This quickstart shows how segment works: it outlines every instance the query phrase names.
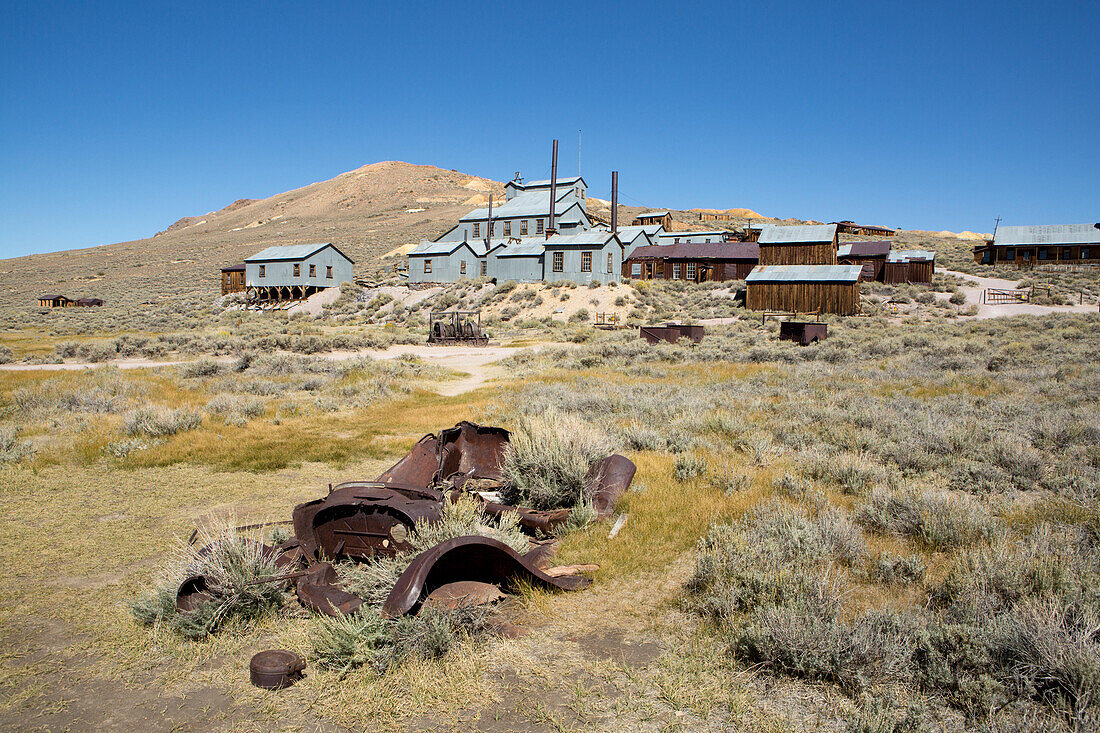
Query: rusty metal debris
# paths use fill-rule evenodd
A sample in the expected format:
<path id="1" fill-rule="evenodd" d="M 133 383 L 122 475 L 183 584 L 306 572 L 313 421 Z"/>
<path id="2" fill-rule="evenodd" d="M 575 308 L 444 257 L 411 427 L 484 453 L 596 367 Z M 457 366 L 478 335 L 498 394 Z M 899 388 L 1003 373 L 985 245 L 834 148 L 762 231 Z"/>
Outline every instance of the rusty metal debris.
<path id="1" fill-rule="evenodd" d="M 478 581 L 458 581 L 440 586 L 433 591 L 424 599 L 423 606 L 452 610 L 466 607 L 486 605 L 504 599 L 505 596 L 497 585 Z"/>
<path id="2" fill-rule="evenodd" d="M 804 346 L 814 342 L 825 340 L 828 336 L 828 328 L 827 323 L 790 321 L 780 321 L 779 339 L 793 341 Z"/>
<path id="3" fill-rule="evenodd" d="M 652 345 L 664 340 L 669 343 L 675 343 L 682 337 L 686 337 L 696 344 L 705 336 L 705 328 L 701 325 L 690 325 L 667 323 L 662 326 L 640 326 L 640 335 Z"/>
<path id="4" fill-rule="evenodd" d="M 435 344 L 455 344 L 484 345 L 488 343 L 488 338 L 481 330 L 480 311 L 432 311 L 429 316 L 429 332 L 428 343 Z"/>
<path id="5" fill-rule="evenodd" d="M 545 589 L 576 590 L 586 587 L 592 581 L 580 575 L 552 577 L 530 563 L 503 542 L 483 536 L 464 536 L 448 540 L 420 554 L 401 575 L 382 607 L 382 614 L 392 618 L 418 609 L 425 597 L 441 586 L 460 581 L 476 581 L 493 584 L 505 589 L 514 587 L 521 581 Z"/>
<path id="6" fill-rule="evenodd" d="M 318 562 L 308 568 L 306 574 L 298 578 L 296 584 L 296 595 L 303 606 L 330 616 L 346 615 L 355 612 L 363 605 L 363 599 L 344 590 L 340 585 L 339 577 L 332 565 L 327 562 Z"/>
<path id="7" fill-rule="evenodd" d="M 306 666 L 305 662 L 296 654 L 287 650 L 278 649 L 259 652 L 252 657 L 249 667 L 251 684 L 269 690 L 278 690 L 291 686 L 300 679 Z"/>

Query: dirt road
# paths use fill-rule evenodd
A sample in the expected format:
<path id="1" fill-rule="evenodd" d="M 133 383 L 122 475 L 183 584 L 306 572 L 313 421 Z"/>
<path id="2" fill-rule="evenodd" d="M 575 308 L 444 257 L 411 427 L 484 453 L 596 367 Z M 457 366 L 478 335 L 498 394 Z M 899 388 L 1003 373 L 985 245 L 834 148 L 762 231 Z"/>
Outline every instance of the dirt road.
<path id="1" fill-rule="evenodd" d="M 452 370 L 467 373 L 467 377 L 436 383 L 434 391 L 446 396 L 463 394 L 505 374 L 505 370 L 493 364 L 515 353 L 516 349 L 497 345 L 480 347 L 460 346 L 431 346 L 424 344 L 395 345 L 385 350 L 337 351 L 318 355 L 318 357 L 341 361 L 364 357 L 381 360 L 397 358 L 406 355 L 416 356 L 436 365 Z M 111 366 L 120 369 L 134 369 L 172 367 L 187 364 L 194 360 L 155 361 L 146 359 L 126 359 L 98 363 L 80 362 L 35 365 L 17 364 L 0 365 L 0 370 L 15 371 L 69 371 Z M 235 360 L 221 357 L 218 362 L 229 364 Z"/>
<path id="2" fill-rule="evenodd" d="M 976 318 L 981 319 L 1010 316 L 1025 314 L 1038 315 L 1073 312 L 1084 313 L 1097 313 L 1097 306 L 1093 304 L 1058 306 L 1047 306 L 1028 303 L 1018 303 L 998 305 L 981 303 L 984 289 L 998 289 L 1015 290 L 1017 281 L 976 276 L 961 272 L 946 270 L 938 270 L 942 273 L 955 276 L 977 284 L 973 286 L 967 285 L 959 288 L 967 295 L 967 304 L 977 305 L 978 311 Z"/>

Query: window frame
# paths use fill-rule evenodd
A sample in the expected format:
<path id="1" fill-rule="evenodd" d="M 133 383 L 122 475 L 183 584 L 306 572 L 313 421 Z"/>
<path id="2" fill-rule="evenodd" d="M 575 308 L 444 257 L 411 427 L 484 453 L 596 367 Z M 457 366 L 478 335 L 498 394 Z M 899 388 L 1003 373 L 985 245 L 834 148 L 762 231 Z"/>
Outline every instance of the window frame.
<path id="1" fill-rule="evenodd" d="M 552 271 L 556 273 L 560 273 L 564 272 L 564 252 L 559 250 L 552 253 Z"/>
<path id="2" fill-rule="evenodd" d="M 431 274 L 433 270 L 432 259 L 430 258 L 426 258 L 423 262 L 423 274 Z"/>
<path id="3" fill-rule="evenodd" d="M 487 260 L 481 260 L 479 269 L 480 271 L 480 276 L 485 277 L 487 274 Z"/>
<path id="4" fill-rule="evenodd" d="M 681 279 L 682 268 L 681 263 L 675 261 L 672 265 L 672 279 L 676 280 Z"/>
<path id="5" fill-rule="evenodd" d="M 581 256 L 581 264 L 580 271 L 584 273 L 592 273 L 592 251 L 582 251 Z"/>
<path id="6" fill-rule="evenodd" d="M 467 271 L 467 265 L 466 260 L 462 259 L 464 260 L 460 260 L 460 264 L 459 273 L 461 275 L 465 275 Z"/>
<path id="7" fill-rule="evenodd" d="M 295 263 L 293 266 L 293 277 L 297 278 L 301 277 L 301 267 L 300 263 Z"/>
<path id="8" fill-rule="evenodd" d="M 520 220 L 520 236 L 527 236 L 529 231 L 528 220 Z"/>
<path id="9" fill-rule="evenodd" d="M 685 279 L 690 281 L 694 281 L 697 274 L 697 267 L 695 262 L 687 262 L 685 269 Z"/>
<path id="10" fill-rule="evenodd" d="M 536 220 L 536 234 L 543 234 L 545 230 L 545 226 L 544 221 L 541 217 Z"/>
<path id="11" fill-rule="evenodd" d="M 266 278 L 266 265 L 260 264 L 262 265 L 258 265 L 258 278 Z"/>
<path id="12" fill-rule="evenodd" d="M 472 235 L 475 239 L 480 237 L 480 222 L 474 222 L 472 226 Z"/>
<path id="13" fill-rule="evenodd" d="M 503 227 L 503 236 L 507 237 L 511 237 L 511 220 L 505 220 Z"/>
<path id="14" fill-rule="evenodd" d="M 613 253 L 608 251 L 607 256 L 607 268 L 606 273 L 611 274 L 614 272 L 613 267 Z"/>
<path id="15" fill-rule="evenodd" d="M 310 264 L 309 267 L 309 277 L 311 278 L 315 278 L 316 276 L 316 264 Z"/>

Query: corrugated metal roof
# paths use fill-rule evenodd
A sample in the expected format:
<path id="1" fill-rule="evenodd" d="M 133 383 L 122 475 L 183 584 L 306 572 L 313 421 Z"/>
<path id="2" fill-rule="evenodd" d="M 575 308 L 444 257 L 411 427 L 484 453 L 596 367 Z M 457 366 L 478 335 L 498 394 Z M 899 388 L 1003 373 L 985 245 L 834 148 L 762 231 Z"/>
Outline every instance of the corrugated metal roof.
<path id="1" fill-rule="evenodd" d="M 722 230 L 703 230 L 699 231 L 677 231 L 660 233 L 659 238 L 665 239 L 666 238 L 673 239 L 677 237 L 681 238 L 688 237 L 710 236 L 723 237 L 729 233 Z"/>
<path id="2" fill-rule="evenodd" d="M 830 242 L 835 238 L 837 228 L 835 224 L 827 224 L 823 225 L 769 226 L 763 228 L 759 239 L 760 243 L 765 244 L 798 243 L 813 243 Z"/>
<path id="3" fill-rule="evenodd" d="M 483 254 L 485 250 L 485 244 L 483 240 L 475 240 L 467 242 L 461 241 L 435 242 L 428 240 L 423 240 L 413 250 L 409 252 L 409 255 L 449 255 L 464 246 L 468 247 L 477 255 Z"/>
<path id="4" fill-rule="evenodd" d="M 857 257 L 861 256 L 866 257 L 883 256 L 888 254 L 891 249 L 891 242 L 884 240 L 879 240 L 875 241 L 864 241 L 839 244 L 837 252 L 837 257 L 853 256 Z"/>
<path id="5" fill-rule="evenodd" d="M 304 259 L 325 248 L 330 246 L 347 259 L 352 261 L 331 243 L 315 243 L 313 244 L 272 246 L 246 258 L 244 262 L 275 261 Z"/>
<path id="6" fill-rule="evenodd" d="M 238 264 L 221 268 L 222 273 L 223 272 L 242 271 L 246 269 L 245 263 Z"/>
<path id="7" fill-rule="evenodd" d="M 549 213 L 549 190 L 540 190 L 521 193 L 509 200 L 493 206 L 493 214 L 494 220 L 499 219 L 521 217 L 547 217 Z M 488 206 L 474 210 L 461 217 L 460 221 L 468 221 L 485 220 L 488 216 Z M 557 195 L 556 203 L 560 203 L 564 199 L 572 195 L 571 188 Z M 556 217 L 571 207 L 566 207 L 555 212 Z"/>
<path id="8" fill-rule="evenodd" d="M 735 243 L 684 243 L 638 247 L 630 254 L 630 259 L 645 257 L 655 257 L 671 259 L 745 260 L 759 260 L 759 247 L 757 243 L 751 242 L 737 242 Z"/>
<path id="9" fill-rule="evenodd" d="M 512 181 L 510 183 L 522 189 L 538 187 L 547 187 L 551 185 L 551 179 L 533 181 L 520 183 Z M 556 182 L 556 186 L 571 186 L 579 181 L 583 181 L 583 177 L 579 176 L 558 178 Z"/>
<path id="10" fill-rule="evenodd" d="M 1008 245 L 1091 244 L 1100 244 L 1100 225 L 1092 223 L 1084 224 L 1052 225 L 1022 226 L 1003 226 L 998 228 L 995 235 L 994 244 L 999 246 Z"/>
<path id="11" fill-rule="evenodd" d="M 655 211 L 653 212 L 647 212 L 636 215 L 635 219 L 636 218 L 655 218 L 664 217 L 669 215 L 669 211 Z"/>
<path id="12" fill-rule="evenodd" d="M 545 241 L 545 246 L 550 247 L 594 245 L 601 246 L 605 244 L 612 236 L 609 231 L 595 230 L 568 235 L 562 234 L 556 234 Z"/>
<path id="13" fill-rule="evenodd" d="M 830 282 L 853 283 L 858 281 L 862 269 L 860 265 L 771 265 L 769 266 L 758 266 L 746 277 L 746 282 Z"/>
<path id="14" fill-rule="evenodd" d="M 906 262 L 912 260 L 934 260 L 936 252 L 927 250 L 898 250 L 890 252 L 887 258 L 887 262 Z"/>
<path id="15" fill-rule="evenodd" d="M 534 257 L 541 256 L 545 251 L 545 242 L 533 239 L 527 239 L 520 242 L 506 245 L 501 249 L 496 252 L 495 256 L 504 258 L 507 257 Z"/>

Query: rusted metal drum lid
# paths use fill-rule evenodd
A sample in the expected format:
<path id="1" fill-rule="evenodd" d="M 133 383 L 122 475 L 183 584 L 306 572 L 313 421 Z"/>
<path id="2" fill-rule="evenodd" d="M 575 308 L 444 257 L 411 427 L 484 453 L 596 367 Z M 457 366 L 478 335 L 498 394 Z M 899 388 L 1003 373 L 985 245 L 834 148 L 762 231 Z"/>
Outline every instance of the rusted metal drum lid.
<path id="1" fill-rule="evenodd" d="M 287 650 L 276 649 L 263 651 L 254 655 L 250 662 L 250 679 L 252 684 L 265 689 L 276 690 L 291 686 L 299 679 L 306 666 L 304 662 L 297 654 Z"/>

